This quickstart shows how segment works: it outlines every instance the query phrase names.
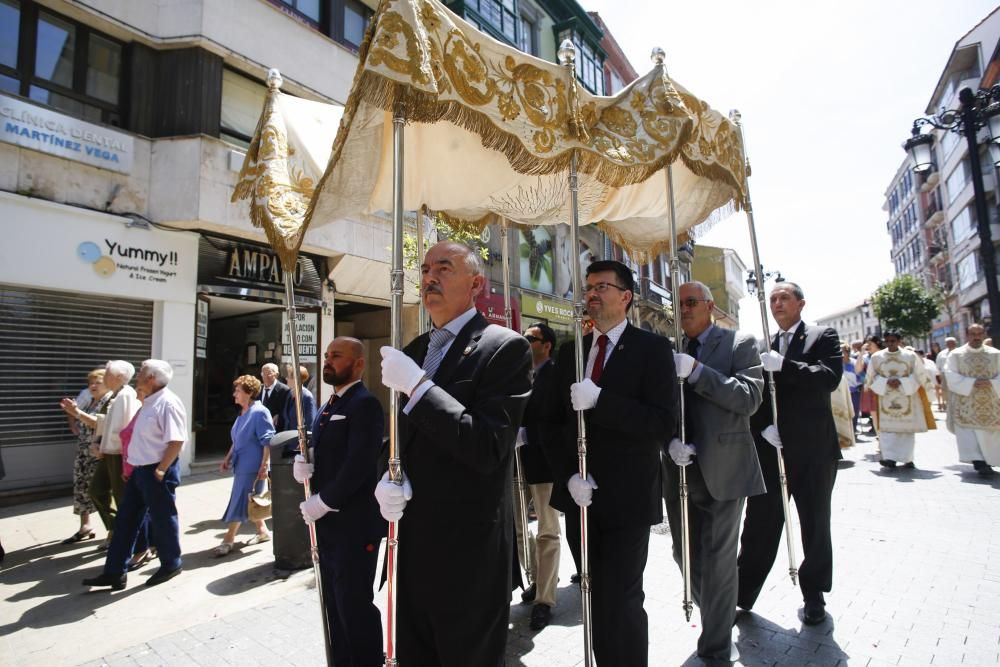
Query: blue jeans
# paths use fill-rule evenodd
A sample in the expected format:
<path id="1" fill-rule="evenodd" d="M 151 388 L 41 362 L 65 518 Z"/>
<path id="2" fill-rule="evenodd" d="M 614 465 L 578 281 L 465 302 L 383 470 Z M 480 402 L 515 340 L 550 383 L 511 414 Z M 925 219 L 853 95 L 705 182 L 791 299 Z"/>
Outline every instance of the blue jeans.
<path id="1" fill-rule="evenodd" d="M 175 490 L 180 481 L 179 464 L 176 460 L 167 470 L 163 480 L 158 480 L 155 474 L 156 464 L 135 467 L 127 483 L 122 503 L 117 513 L 113 535 L 104 569 L 105 574 L 116 576 L 126 574 L 128 561 L 133 553 L 144 522 L 148 520 L 150 541 L 157 550 L 162 569 L 169 571 L 179 568 L 182 564 L 179 540 L 179 526 L 175 498 Z"/>

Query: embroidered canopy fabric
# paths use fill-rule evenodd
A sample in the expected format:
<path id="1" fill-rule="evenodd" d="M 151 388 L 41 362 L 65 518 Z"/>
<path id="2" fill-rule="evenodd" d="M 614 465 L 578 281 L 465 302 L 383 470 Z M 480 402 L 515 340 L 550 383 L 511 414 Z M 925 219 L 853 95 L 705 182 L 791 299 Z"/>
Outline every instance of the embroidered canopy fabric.
<path id="1" fill-rule="evenodd" d="M 672 163 L 678 230 L 685 233 L 720 209 L 739 209 L 743 200 L 744 162 L 738 129 L 727 119 L 668 78 L 660 65 L 613 97 L 596 97 L 579 87 L 571 70 L 527 55 L 487 37 L 434 0 L 383 0 L 360 54 L 360 63 L 328 165 L 307 218 L 314 225 L 357 214 L 392 210 L 392 117 L 396 111 L 406 119 L 404 150 L 404 209 L 415 210 L 425 207 L 461 221 L 484 224 L 494 214 L 528 226 L 570 222 L 568 174 L 571 153 L 578 156 L 580 224 L 599 223 L 621 245 L 640 251 L 662 249 L 668 239 L 665 166 Z"/>
<path id="2" fill-rule="evenodd" d="M 315 185 L 324 172 L 330 156 L 330 149 L 343 113 L 343 107 L 310 101 L 284 94 L 279 91 L 280 79 L 274 71 L 269 78 L 269 88 L 262 113 L 239 175 L 231 200 L 250 199 L 250 217 L 253 224 L 264 229 L 269 241 L 285 268 L 295 266 L 306 228 L 305 215 L 315 190 Z"/>

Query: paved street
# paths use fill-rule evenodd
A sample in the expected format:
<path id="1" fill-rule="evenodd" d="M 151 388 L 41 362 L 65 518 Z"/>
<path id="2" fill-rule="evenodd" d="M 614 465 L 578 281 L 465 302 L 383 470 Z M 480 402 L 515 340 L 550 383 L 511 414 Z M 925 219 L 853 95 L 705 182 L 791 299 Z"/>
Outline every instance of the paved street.
<path id="1" fill-rule="evenodd" d="M 983 665 L 1000 663 L 1000 478 L 976 477 L 970 465 L 958 464 L 953 439 L 938 421 L 941 430 L 918 437 L 916 471 L 881 472 L 874 456 L 875 442 L 863 442 L 845 454 L 834 496 L 835 582 L 827 603 L 832 619 L 817 627 L 804 627 L 799 619 L 800 597 L 788 578 L 783 550 L 754 612 L 740 620 L 735 633 L 744 665 Z M 0 510 L 0 535 L 9 554 L 0 575 L 0 665 L 317 665 L 323 662 L 322 636 L 311 570 L 281 581 L 271 573 L 270 545 L 243 548 L 227 559 L 216 560 L 208 553 L 224 532 L 219 517 L 230 489 L 230 479 L 205 473 L 186 480 L 179 492 L 184 530 L 185 574 L 154 590 L 141 586 L 156 565 L 131 575 L 124 593 L 84 592 L 78 581 L 98 571 L 97 540 L 67 547 L 58 543 L 75 528 L 67 498 Z M 685 624 L 681 610 L 681 576 L 669 556 L 670 538 L 662 526 L 652 535 L 646 583 L 651 665 L 699 664 L 692 656 L 699 629 L 696 618 Z M 579 593 L 567 582 L 573 567 L 564 548 L 563 579 L 553 624 L 538 634 L 528 630 L 529 606 L 513 605 L 507 665 L 558 667 L 582 664 Z M 461 603 L 461 582 L 441 582 L 441 592 Z"/>

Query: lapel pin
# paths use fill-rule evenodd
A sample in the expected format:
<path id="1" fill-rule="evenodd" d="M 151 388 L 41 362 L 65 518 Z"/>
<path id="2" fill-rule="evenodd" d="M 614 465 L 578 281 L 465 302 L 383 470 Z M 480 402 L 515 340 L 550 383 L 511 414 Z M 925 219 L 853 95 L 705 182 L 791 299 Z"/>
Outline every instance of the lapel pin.
<path id="1" fill-rule="evenodd" d="M 463 352 L 463 356 L 467 356 L 471 353 L 472 349 L 473 349 L 471 345 L 465 348 Z"/>
<path id="2" fill-rule="evenodd" d="M 621 344 L 616 349 L 620 351 L 623 350 L 624 346 L 625 345 Z"/>

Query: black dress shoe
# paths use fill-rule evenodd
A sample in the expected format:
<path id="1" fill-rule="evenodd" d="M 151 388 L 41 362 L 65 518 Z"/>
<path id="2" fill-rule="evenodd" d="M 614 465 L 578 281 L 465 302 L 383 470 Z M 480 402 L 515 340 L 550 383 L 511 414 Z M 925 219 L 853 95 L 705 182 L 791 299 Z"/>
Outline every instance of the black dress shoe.
<path id="1" fill-rule="evenodd" d="M 116 591 L 124 590 L 126 586 L 127 578 L 124 574 L 116 576 L 103 573 L 96 577 L 89 578 L 82 580 L 82 585 L 94 587 L 103 587 L 107 586 Z"/>
<path id="2" fill-rule="evenodd" d="M 883 459 L 879 461 L 879 462 L 882 467 L 889 469 L 894 469 L 898 463 L 894 460 L 890 459 Z"/>
<path id="3" fill-rule="evenodd" d="M 991 476 L 995 474 L 995 470 L 983 460 L 976 460 L 972 462 L 975 470 L 982 476 Z"/>
<path id="4" fill-rule="evenodd" d="M 531 584 L 521 595 L 521 599 L 523 603 L 529 603 L 534 602 L 536 595 L 536 584 Z"/>
<path id="5" fill-rule="evenodd" d="M 807 625 L 816 625 L 824 621 L 826 617 L 825 606 L 823 603 L 816 601 L 806 601 L 804 605 L 803 618 L 803 623 Z"/>
<path id="6" fill-rule="evenodd" d="M 167 570 L 162 567 L 148 579 L 145 584 L 147 586 L 155 586 L 171 579 L 181 573 L 182 568 L 178 567 L 172 570 Z"/>
<path id="7" fill-rule="evenodd" d="M 544 629 L 549 623 L 551 619 L 551 609 L 548 605 L 542 604 L 535 604 L 532 610 L 530 622 L 530 629 L 537 631 Z"/>
<path id="8" fill-rule="evenodd" d="M 904 464 L 903 464 L 902 468 L 911 470 L 915 469 L 915 465 L 912 461 Z"/>

